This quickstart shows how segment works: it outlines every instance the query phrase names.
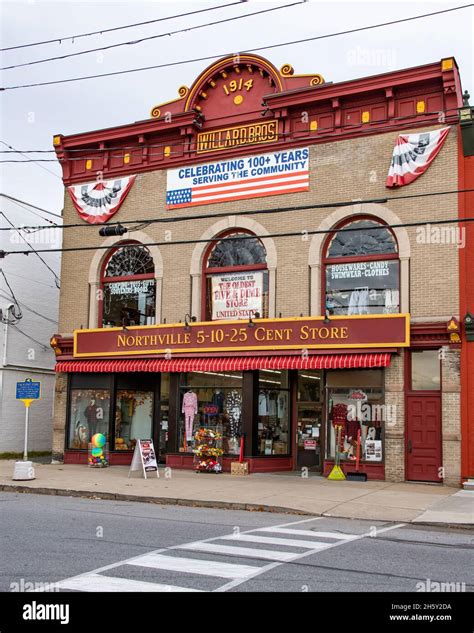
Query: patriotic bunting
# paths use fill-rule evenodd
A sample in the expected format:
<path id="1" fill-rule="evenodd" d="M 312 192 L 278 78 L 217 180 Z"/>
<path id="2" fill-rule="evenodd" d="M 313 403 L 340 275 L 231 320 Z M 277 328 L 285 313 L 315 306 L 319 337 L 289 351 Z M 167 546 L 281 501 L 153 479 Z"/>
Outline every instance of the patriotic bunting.
<path id="1" fill-rule="evenodd" d="M 386 187 L 391 188 L 400 187 L 409 184 L 425 172 L 439 152 L 449 132 L 449 127 L 437 130 L 418 134 L 402 135 L 398 136 L 393 152 L 392 159 L 386 182 Z"/>
<path id="2" fill-rule="evenodd" d="M 75 207 L 80 217 L 90 224 L 98 224 L 107 222 L 119 209 L 130 190 L 137 176 L 134 175 L 113 180 L 101 181 L 85 184 L 69 186 L 68 191 Z"/>

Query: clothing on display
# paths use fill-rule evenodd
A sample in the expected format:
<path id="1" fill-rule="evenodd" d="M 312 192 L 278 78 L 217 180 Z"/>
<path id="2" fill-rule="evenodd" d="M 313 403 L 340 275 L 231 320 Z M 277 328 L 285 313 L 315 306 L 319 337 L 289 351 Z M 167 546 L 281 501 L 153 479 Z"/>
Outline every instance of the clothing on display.
<path id="1" fill-rule="evenodd" d="M 399 291 L 395 289 L 385 289 L 384 294 L 384 302 L 385 306 L 384 308 L 384 312 L 387 313 L 397 312 L 399 308 Z"/>
<path id="2" fill-rule="evenodd" d="M 239 431 L 241 414 L 242 406 L 242 396 L 241 391 L 235 390 L 231 390 L 226 394 L 225 403 L 225 409 L 229 417 L 230 427 L 230 433 L 231 437 L 235 437 Z"/>
<path id="3" fill-rule="evenodd" d="M 198 411 L 198 402 L 196 393 L 189 391 L 184 394 L 183 398 L 182 409 L 182 413 L 184 413 L 185 421 L 185 430 L 186 440 L 189 441 L 193 438 L 193 431 L 194 417 Z"/>
<path id="4" fill-rule="evenodd" d="M 268 397 L 266 392 L 261 392 L 259 393 L 258 402 L 258 410 L 259 416 L 265 416 L 269 415 Z"/>
<path id="5" fill-rule="evenodd" d="M 90 404 L 87 407 L 84 412 L 85 417 L 87 421 L 90 438 L 97 432 L 98 412 L 98 408 L 95 404 L 95 400 L 91 400 Z"/>
<path id="6" fill-rule="evenodd" d="M 368 314 L 368 306 L 369 290 L 367 286 L 362 288 L 358 288 L 352 291 L 349 301 L 348 315 L 363 314 Z"/>
<path id="7" fill-rule="evenodd" d="M 224 395 L 221 391 L 215 390 L 212 397 L 212 404 L 213 404 L 218 407 L 218 411 L 220 414 L 223 410 L 224 400 Z"/>
<path id="8" fill-rule="evenodd" d="M 273 392 L 270 392 L 268 396 L 268 415 L 271 416 L 276 416 L 277 412 L 277 394 Z"/>

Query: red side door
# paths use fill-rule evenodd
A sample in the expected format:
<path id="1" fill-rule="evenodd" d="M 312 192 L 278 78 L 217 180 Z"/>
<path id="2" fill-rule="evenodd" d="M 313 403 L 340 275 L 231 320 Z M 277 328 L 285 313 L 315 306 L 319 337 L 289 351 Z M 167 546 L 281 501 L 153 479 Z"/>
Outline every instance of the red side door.
<path id="1" fill-rule="evenodd" d="M 407 408 L 407 432 L 406 436 L 407 468 L 406 479 L 411 481 L 442 482 L 442 477 L 440 477 L 441 459 L 441 398 L 437 395 L 409 395 L 406 400 Z"/>

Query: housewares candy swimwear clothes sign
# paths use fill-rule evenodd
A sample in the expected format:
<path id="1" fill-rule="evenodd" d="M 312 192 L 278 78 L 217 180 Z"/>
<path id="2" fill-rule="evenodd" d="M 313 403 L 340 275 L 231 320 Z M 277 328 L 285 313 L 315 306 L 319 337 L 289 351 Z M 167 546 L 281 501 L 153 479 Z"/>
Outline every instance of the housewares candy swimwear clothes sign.
<path id="1" fill-rule="evenodd" d="M 257 155 L 167 170 L 167 208 L 171 209 L 224 202 L 228 201 L 297 192 L 309 190 L 309 148 L 300 148 L 291 150 Z"/>
<path id="2" fill-rule="evenodd" d="M 263 272 L 250 272 L 248 273 L 239 273 L 223 275 L 212 275 L 212 320 L 247 319 L 254 316 L 256 311 L 262 316 L 263 278 Z"/>
<path id="3" fill-rule="evenodd" d="M 401 135 L 398 136 L 393 152 L 392 160 L 386 181 L 386 187 L 391 188 L 400 187 L 409 184 L 425 172 L 439 152 L 449 132 L 449 127 L 419 134 Z"/>
<path id="4" fill-rule="evenodd" d="M 117 179 L 105 181 L 98 181 L 90 183 L 70 186 L 67 188 L 72 201 L 80 217 L 90 224 L 106 223 L 119 209 L 129 192 L 137 176 L 134 175 Z"/>

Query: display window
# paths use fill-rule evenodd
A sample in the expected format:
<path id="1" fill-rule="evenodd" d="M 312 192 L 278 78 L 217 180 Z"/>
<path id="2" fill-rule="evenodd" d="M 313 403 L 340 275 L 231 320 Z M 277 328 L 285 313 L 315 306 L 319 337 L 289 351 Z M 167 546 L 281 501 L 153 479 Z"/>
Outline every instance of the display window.
<path id="1" fill-rule="evenodd" d="M 397 242 L 391 230 L 373 219 L 358 219 L 342 225 L 329 236 L 326 246 L 323 287 L 325 291 L 324 301 L 327 315 L 389 314 L 400 312 L 400 278 Z"/>
<path id="2" fill-rule="evenodd" d="M 153 409 L 154 394 L 153 391 L 142 391 L 119 389 L 116 395 L 115 422 L 115 450 L 134 450 L 137 439 L 147 439 L 152 437 Z"/>
<path id="3" fill-rule="evenodd" d="M 225 320 L 248 319 L 255 316 L 267 317 L 269 302 L 269 279 L 266 260 L 266 251 L 261 241 L 251 233 L 242 231 L 224 234 L 212 242 L 204 258 L 203 281 L 203 320 Z"/>
<path id="4" fill-rule="evenodd" d="M 441 376 L 440 355 L 439 350 L 422 350 L 411 352 L 411 387 L 413 391 L 439 391 L 441 387 Z"/>
<path id="5" fill-rule="evenodd" d="M 70 396 L 69 429 L 68 448 L 75 449 L 87 449 L 92 436 L 98 433 L 102 433 L 109 440 L 110 391 L 107 389 L 90 389 L 78 388 L 71 390 Z"/>
<path id="6" fill-rule="evenodd" d="M 375 462 L 383 462 L 384 456 L 383 442 L 385 425 L 393 419 L 393 412 L 384 403 L 383 370 L 363 370 L 328 372 L 326 380 L 327 386 L 327 458 L 334 459 L 338 453 L 340 460 L 355 461 L 359 452 L 360 461 Z"/>
<path id="7" fill-rule="evenodd" d="M 284 455 L 289 454 L 289 442 L 290 396 L 288 378 L 288 371 L 268 370 L 259 370 L 258 408 L 258 434 L 257 455 Z"/>
<path id="8" fill-rule="evenodd" d="M 156 283 L 154 276 L 154 262 L 149 250 L 143 245 L 138 244 L 130 246 L 114 248 L 106 262 L 104 263 L 101 284 L 102 293 L 100 327 L 108 327 L 134 325 L 151 325 L 155 323 Z"/>
<path id="9" fill-rule="evenodd" d="M 234 455 L 240 454 L 240 439 L 242 432 L 242 372 L 193 372 L 180 375 L 180 389 L 178 431 L 178 444 L 180 452 L 192 452 L 195 447 L 195 441 L 196 432 L 201 428 L 218 430 L 222 435 L 222 449 L 224 453 Z"/>

